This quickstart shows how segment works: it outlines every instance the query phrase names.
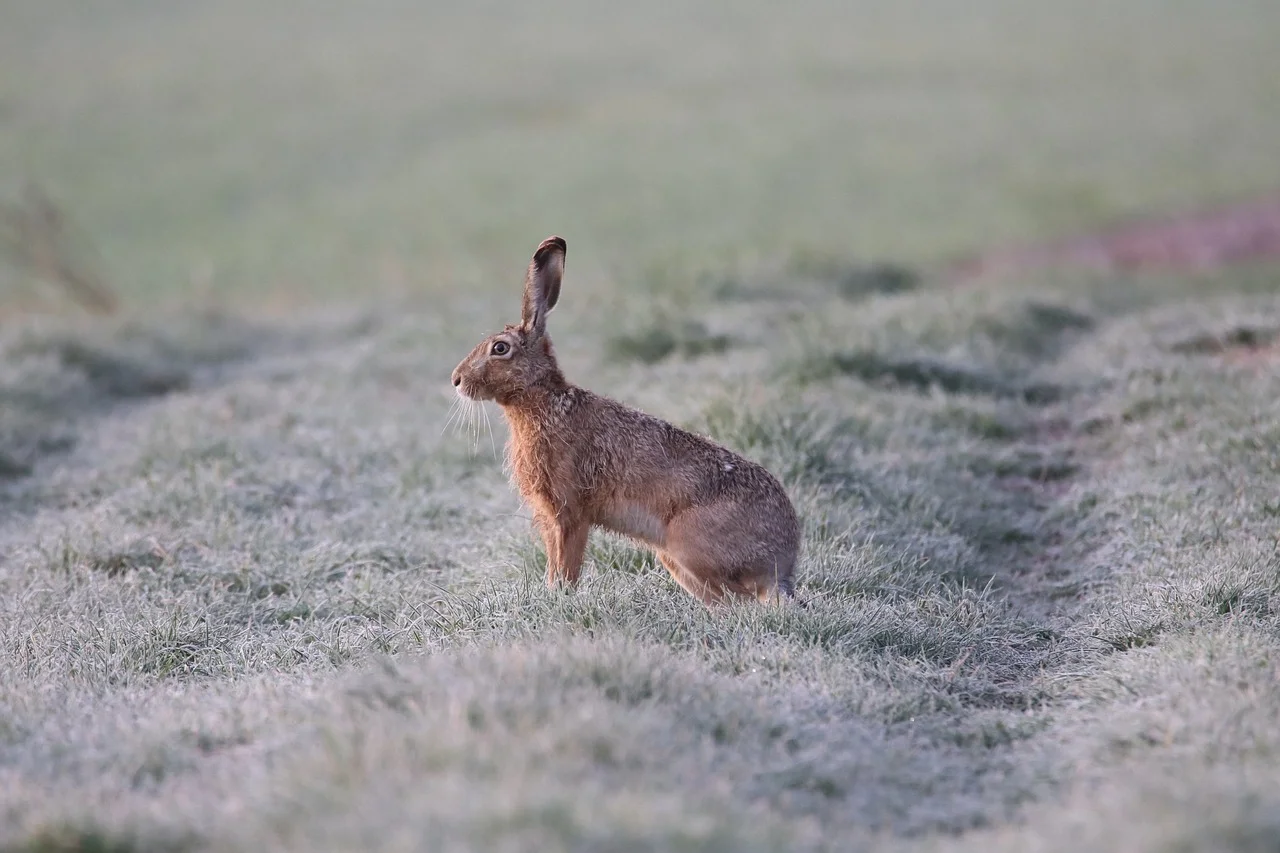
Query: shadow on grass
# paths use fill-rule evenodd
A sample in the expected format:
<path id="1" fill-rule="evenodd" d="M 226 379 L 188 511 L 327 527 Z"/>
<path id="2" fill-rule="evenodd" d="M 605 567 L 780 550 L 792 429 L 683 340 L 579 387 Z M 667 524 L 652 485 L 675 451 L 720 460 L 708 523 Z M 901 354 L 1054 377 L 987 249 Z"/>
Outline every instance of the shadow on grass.
<path id="1" fill-rule="evenodd" d="M 1177 342 L 1169 347 L 1172 352 L 1187 355 L 1220 355 L 1236 350 L 1250 351 L 1263 349 L 1273 345 L 1280 334 L 1280 329 L 1249 326 L 1237 326 L 1227 330 L 1220 334 L 1205 334 L 1193 336 Z"/>
<path id="2" fill-rule="evenodd" d="M 806 382 L 818 382 L 838 376 L 852 376 L 868 382 L 900 386 L 925 392 L 936 388 L 948 393 L 986 396 L 1002 399 L 1018 399 L 1031 404 L 1043 405 L 1059 401 L 1066 392 L 1059 386 L 1047 383 L 1021 383 L 1004 378 L 994 371 L 950 362 L 930 356 L 892 358 L 869 350 L 829 353 L 793 368 L 795 377 Z"/>
<path id="3" fill-rule="evenodd" d="M 1063 305 L 1034 300 L 1030 300 L 1017 307 L 1006 316 L 987 317 L 976 324 L 974 334 L 985 338 L 1001 350 L 1022 355 L 1037 361 L 1054 359 L 1084 334 L 1096 328 L 1096 321 L 1091 315 Z"/>
<path id="4" fill-rule="evenodd" d="M 714 298 L 722 302 L 764 300 L 834 295 L 845 301 L 855 302 L 877 296 L 893 296 L 915 291 L 921 284 L 920 274 L 908 267 L 892 262 L 859 262 L 830 256 L 798 253 L 787 261 L 783 270 L 769 270 L 739 275 L 722 275 L 711 278 L 707 284 Z"/>
<path id="5" fill-rule="evenodd" d="M 45 831 L 20 844 L 3 848 L 3 853 L 184 853 L 198 849 L 203 845 L 194 838 L 145 838 L 137 835 L 113 833 L 89 828 L 65 828 Z"/>
<path id="6" fill-rule="evenodd" d="M 159 397 L 185 390 L 218 367 L 247 358 L 271 340 L 269 333 L 246 322 L 219 315 L 197 318 L 188 328 L 165 330 L 126 327 L 108 335 L 81 336 L 66 332 L 21 338 L 3 347 L 0 380 L 0 476 L 19 477 L 30 475 L 38 459 L 74 447 L 79 425 L 87 418 L 119 405 Z"/>
<path id="7" fill-rule="evenodd" d="M 207 311 L 146 325 L 128 324 L 113 328 L 94 327 L 87 330 L 18 331 L 9 339 L 0 338 L 0 483 L 30 477 L 40 459 L 73 449 L 87 424 L 121 406 L 137 404 L 219 384 L 229 378 L 232 371 L 266 356 L 313 349 L 367 334 L 377 326 L 372 316 L 338 326 L 306 329 L 269 328 L 237 316 Z"/>
<path id="8" fill-rule="evenodd" d="M 1073 390 L 1055 383 L 1033 380 L 1030 375 L 1035 367 L 1052 361 L 1096 326 L 1093 317 L 1061 305 L 1029 301 L 995 315 L 977 318 L 966 335 L 965 349 L 981 354 L 966 358 L 927 352 L 888 353 L 869 347 L 813 351 L 782 369 L 787 378 L 810 384 L 847 376 L 887 388 L 900 388 L 928 393 L 937 390 L 948 394 L 1016 401 L 1042 407 L 1065 399 Z"/>
<path id="9" fill-rule="evenodd" d="M 820 282 L 829 287 L 842 298 L 855 301 L 878 295 L 895 295 L 915 290 L 920 285 L 920 277 L 915 271 L 899 264 L 882 261 L 860 263 L 838 258 L 799 253 L 790 258 L 788 270 L 796 276 Z"/>
<path id="10" fill-rule="evenodd" d="M 620 362 L 636 361 L 645 364 L 653 364 L 674 356 L 691 359 L 706 355 L 724 352 L 734 344 L 728 335 L 711 333 L 702 322 L 694 320 L 687 320 L 671 323 L 656 320 L 653 324 L 632 333 L 614 336 L 607 343 L 607 351 L 610 358 Z"/>

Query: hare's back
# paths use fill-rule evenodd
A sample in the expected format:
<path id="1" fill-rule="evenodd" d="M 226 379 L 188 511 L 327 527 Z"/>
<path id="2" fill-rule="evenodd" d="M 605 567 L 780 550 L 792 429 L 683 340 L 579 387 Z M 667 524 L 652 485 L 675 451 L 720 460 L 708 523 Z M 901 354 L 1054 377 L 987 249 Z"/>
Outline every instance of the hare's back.
<path id="1" fill-rule="evenodd" d="M 764 467 L 709 439 L 653 416 L 604 397 L 597 397 L 599 422 L 593 431 L 596 437 L 598 457 L 608 457 L 611 481 L 636 497 L 672 498 L 678 506 L 729 499 L 751 503 L 784 504 L 789 511 L 792 507 L 781 485 Z"/>

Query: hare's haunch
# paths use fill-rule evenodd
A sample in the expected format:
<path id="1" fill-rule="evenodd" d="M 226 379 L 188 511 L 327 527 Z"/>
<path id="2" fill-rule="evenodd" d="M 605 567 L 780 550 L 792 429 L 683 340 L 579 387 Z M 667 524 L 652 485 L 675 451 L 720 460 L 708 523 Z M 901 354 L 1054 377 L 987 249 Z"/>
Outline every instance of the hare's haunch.
<path id="1" fill-rule="evenodd" d="M 792 596 L 801 529 L 794 508 L 778 481 L 764 468 L 707 439 L 565 381 L 546 330 L 546 318 L 559 299 L 567 245 L 561 237 L 551 237 L 540 243 L 527 270 L 521 322 L 483 340 L 453 371 L 452 380 L 459 393 L 474 400 L 498 402 L 510 426 L 508 456 L 514 484 L 531 509 L 546 546 L 548 584 L 577 583 L 590 527 L 599 526 L 631 538 L 653 549 L 678 584 L 709 605 L 731 595 L 767 599 Z"/>

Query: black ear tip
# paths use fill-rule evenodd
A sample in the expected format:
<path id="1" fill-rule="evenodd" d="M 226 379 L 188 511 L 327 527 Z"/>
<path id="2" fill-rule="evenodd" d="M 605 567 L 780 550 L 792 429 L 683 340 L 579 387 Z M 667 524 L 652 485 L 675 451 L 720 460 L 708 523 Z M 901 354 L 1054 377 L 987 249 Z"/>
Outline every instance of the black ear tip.
<path id="1" fill-rule="evenodd" d="M 567 244 L 563 237 L 555 236 L 551 236 L 541 242 L 534 254 L 534 262 L 540 268 L 552 257 L 557 254 L 563 257 L 567 252 Z"/>

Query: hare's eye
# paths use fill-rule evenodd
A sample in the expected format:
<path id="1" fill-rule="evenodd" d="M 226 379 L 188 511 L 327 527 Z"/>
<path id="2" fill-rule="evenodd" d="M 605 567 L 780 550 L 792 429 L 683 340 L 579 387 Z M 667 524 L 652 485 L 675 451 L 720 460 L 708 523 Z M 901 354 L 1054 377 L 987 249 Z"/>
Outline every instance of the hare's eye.
<path id="1" fill-rule="evenodd" d="M 499 356 L 506 355 L 510 350 L 510 345 L 504 341 L 497 341 L 492 345 L 491 350 L 492 354 Z"/>

